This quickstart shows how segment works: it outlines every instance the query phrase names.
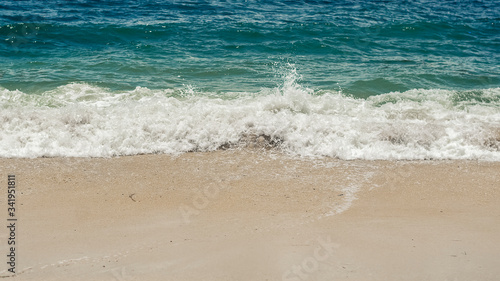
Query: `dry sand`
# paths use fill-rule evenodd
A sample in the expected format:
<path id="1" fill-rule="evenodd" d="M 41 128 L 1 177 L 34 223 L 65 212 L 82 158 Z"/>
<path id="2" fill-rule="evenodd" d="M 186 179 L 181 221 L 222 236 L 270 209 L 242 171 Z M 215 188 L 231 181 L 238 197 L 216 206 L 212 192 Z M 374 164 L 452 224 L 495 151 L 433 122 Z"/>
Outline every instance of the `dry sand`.
<path id="1" fill-rule="evenodd" d="M 15 174 L 17 195 L 16 202 L 16 275 L 10 278 L 16 280 L 448 280 L 500 280 L 500 163 L 469 161 L 380 161 L 300 160 L 270 152 L 244 151 L 219 151 L 208 153 L 189 153 L 176 157 L 165 155 L 147 155 L 107 159 L 77 158 L 0 159 L 0 174 L 3 186 L 0 201 L 1 219 L 7 226 L 7 174 Z M 1 232 L 1 276 L 11 276 L 7 269 L 8 229 L 4 226 Z"/>

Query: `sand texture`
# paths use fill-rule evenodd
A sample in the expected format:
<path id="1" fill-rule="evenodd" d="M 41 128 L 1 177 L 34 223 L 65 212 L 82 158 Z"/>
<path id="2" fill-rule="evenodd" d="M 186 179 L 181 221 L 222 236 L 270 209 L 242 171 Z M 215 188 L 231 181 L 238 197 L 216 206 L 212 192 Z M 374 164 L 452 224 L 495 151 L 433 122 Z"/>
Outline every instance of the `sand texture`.
<path id="1" fill-rule="evenodd" d="M 0 159 L 0 175 L 2 179 L 0 219 L 7 225 L 7 174 L 16 174 L 16 276 L 7 271 L 8 231 L 5 226 L 1 232 L 1 277 L 18 280 L 329 280 L 499 280 L 500 270 L 500 163 L 471 161 L 344 161 L 332 159 L 313 160 L 295 159 L 274 152 L 242 151 L 229 150 L 206 153 L 187 153 L 177 157 L 166 155 L 147 155 L 113 158 L 66 158 Z"/>

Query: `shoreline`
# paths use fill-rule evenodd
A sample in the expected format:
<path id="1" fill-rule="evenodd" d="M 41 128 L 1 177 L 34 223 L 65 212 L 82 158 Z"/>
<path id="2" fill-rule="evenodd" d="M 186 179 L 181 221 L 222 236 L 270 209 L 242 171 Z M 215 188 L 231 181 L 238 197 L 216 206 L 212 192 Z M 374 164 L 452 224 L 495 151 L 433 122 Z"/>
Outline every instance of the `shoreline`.
<path id="1" fill-rule="evenodd" d="M 228 150 L 224 151 L 187 153 L 178 156 L 162 155 L 143 155 L 112 158 L 70 158 L 0 159 L 0 170 L 5 182 L 9 173 L 15 173 L 20 194 L 18 200 L 18 272 L 14 279 L 25 280 L 333 280 L 494 280 L 500 273 L 495 264 L 500 257 L 500 189 L 500 162 L 473 160 L 372 160 L 298 159 L 272 152 Z M 2 243 L 1 252 L 6 253 L 8 244 Z M 6 268 L 0 268 L 1 276 L 7 275 Z M 2 219 L 6 220 L 7 212 L 2 212 Z M 7 234 L 4 230 L 0 235 L 6 239 Z M 4 188 L 1 197 L 7 196 Z"/>

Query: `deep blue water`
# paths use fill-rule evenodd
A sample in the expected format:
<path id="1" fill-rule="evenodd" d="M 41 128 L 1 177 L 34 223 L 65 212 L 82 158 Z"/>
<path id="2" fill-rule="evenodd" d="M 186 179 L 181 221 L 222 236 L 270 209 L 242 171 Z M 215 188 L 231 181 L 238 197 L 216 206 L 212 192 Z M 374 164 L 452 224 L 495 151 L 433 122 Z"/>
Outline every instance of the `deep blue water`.
<path id="1" fill-rule="evenodd" d="M 500 1 L 345 1 L 53 1 L 6 1 L 0 3 L 0 85 L 10 90 L 18 89 L 28 93 L 38 93 L 73 82 L 83 82 L 115 90 L 133 89 L 138 86 L 154 89 L 174 88 L 189 85 L 204 91 L 253 91 L 278 85 L 288 64 L 292 64 L 301 76 L 301 84 L 316 90 L 342 90 L 346 93 L 361 97 L 397 91 L 403 92 L 414 88 L 464 90 L 500 87 Z"/>

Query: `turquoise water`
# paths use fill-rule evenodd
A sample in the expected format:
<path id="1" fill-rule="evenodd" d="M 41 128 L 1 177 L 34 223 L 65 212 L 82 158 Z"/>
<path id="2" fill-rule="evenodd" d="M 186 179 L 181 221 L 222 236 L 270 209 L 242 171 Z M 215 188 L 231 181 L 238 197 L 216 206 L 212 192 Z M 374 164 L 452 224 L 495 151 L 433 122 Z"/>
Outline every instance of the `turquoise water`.
<path id="1" fill-rule="evenodd" d="M 294 64 L 301 76 L 302 85 L 315 89 L 338 90 L 361 97 L 416 88 L 470 90 L 496 87 L 500 86 L 500 2 L 496 1 L 148 1 L 75 1 L 3 1 L 0 8 L 1 63 L 2 75 L 0 85 L 11 90 L 19 89 L 28 93 L 39 93 L 72 82 L 82 82 L 116 90 L 131 90 L 138 86 L 154 89 L 174 88 L 190 85 L 204 91 L 256 91 L 263 87 L 272 87 L 281 82 L 275 76 L 286 63 Z"/>
<path id="2" fill-rule="evenodd" d="M 231 1 L 3 1 L 0 5 L 0 115 L 3 120 L 0 135 L 0 155 L 6 157 L 75 156 L 103 156 L 214 150 L 229 144 L 236 144 L 248 135 L 262 135 L 279 141 L 280 149 L 296 155 L 338 157 L 344 159 L 477 159 L 500 160 L 500 2 L 494 1 Z"/>

